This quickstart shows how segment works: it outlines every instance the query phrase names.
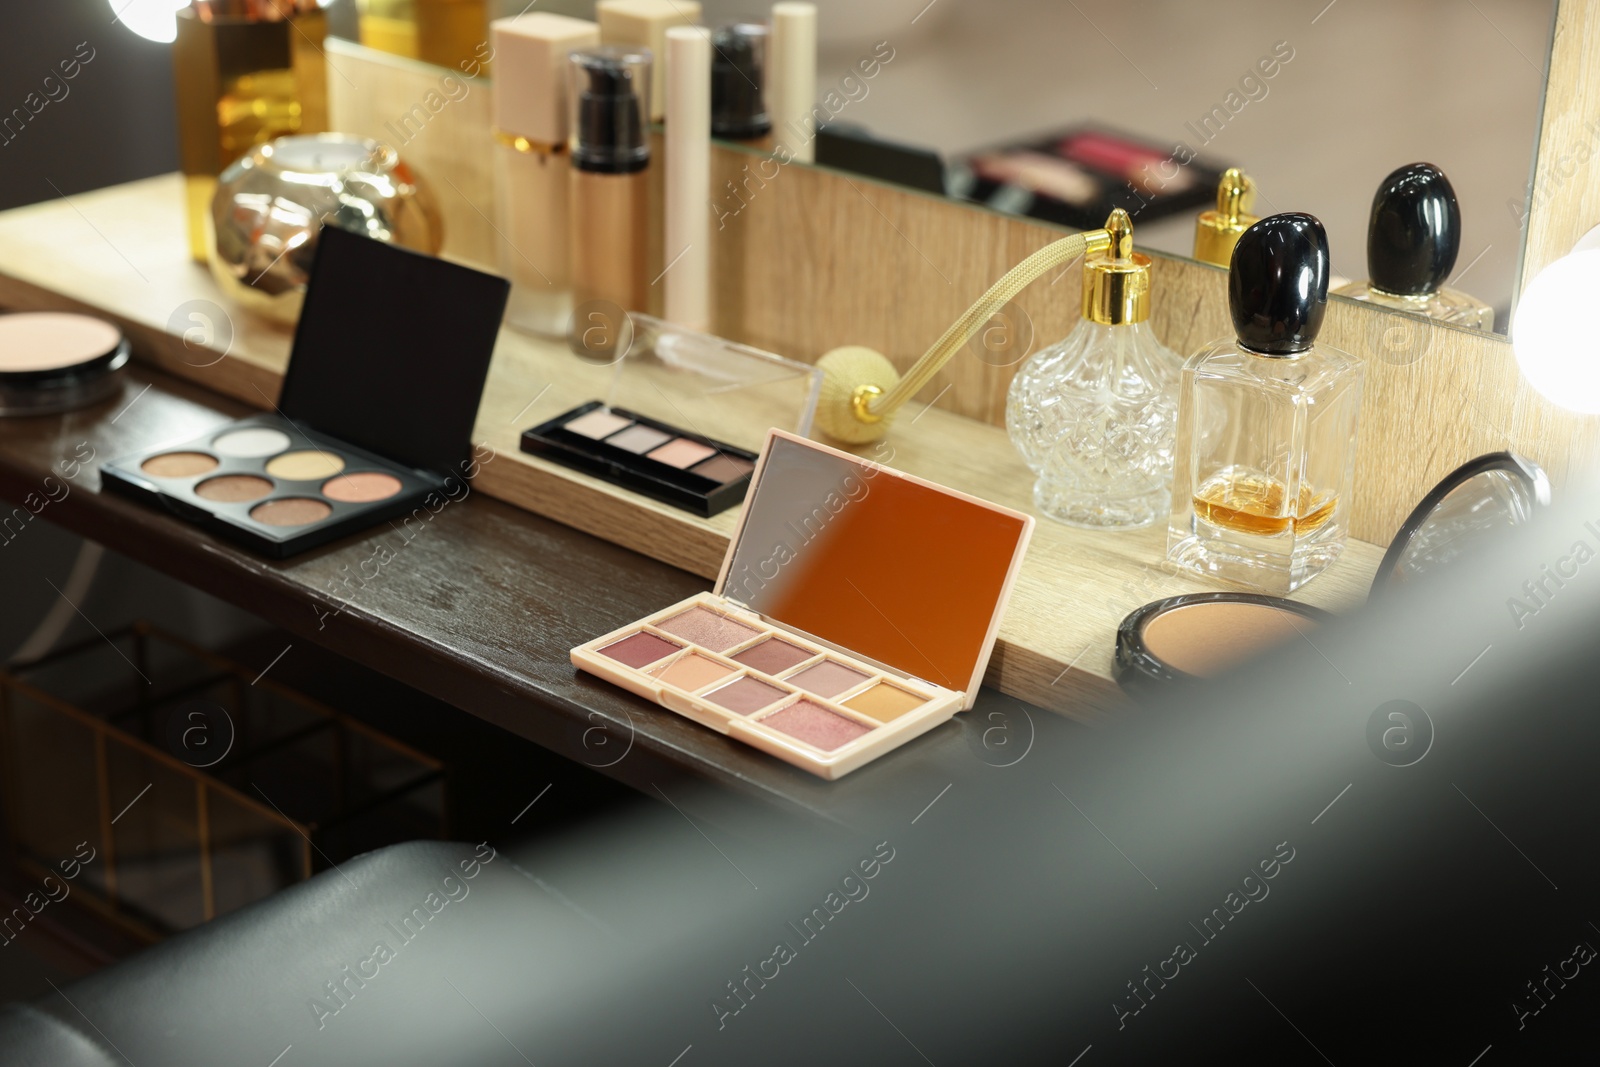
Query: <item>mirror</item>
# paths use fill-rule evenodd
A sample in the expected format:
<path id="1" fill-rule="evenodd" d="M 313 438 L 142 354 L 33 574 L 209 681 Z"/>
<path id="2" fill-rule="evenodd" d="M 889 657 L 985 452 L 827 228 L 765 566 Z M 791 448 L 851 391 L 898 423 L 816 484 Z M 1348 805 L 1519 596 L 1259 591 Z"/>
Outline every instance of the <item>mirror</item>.
<path id="1" fill-rule="evenodd" d="M 1298 209 L 1321 217 L 1330 235 L 1336 287 L 1367 280 L 1367 232 L 1374 194 L 1391 171 L 1422 160 L 1438 165 L 1453 186 L 1462 213 L 1459 251 L 1444 284 L 1492 307 L 1495 330 L 1504 333 L 1517 280 L 1557 0 L 1294 0 L 1241 0 L 1205 5 L 1168 0 L 1123 5 L 1081 0 L 816 0 L 819 10 L 818 96 L 834 119 L 817 139 L 818 163 L 1080 228 L 1100 225 L 1112 205 L 1132 214 L 1139 247 L 1192 258 L 1197 213 L 1215 204 L 1217 179 L 1227 167 L 1240 167 L 1256 184 L 1255 215 Z M 332 31 L 345 36 L 395 39 L 410 18 L 415 42 L 482 41 L 486 20 L 524 10 L 526 0 L 342 0 L 330 10 Z M 765 10 L 767 0 L 703 0 L 703 22 L 715 27 Z M 592 18 L 594 0 L 541 0 L 539 9 Z M 864 79 L 859 65 L 873 59 L 877 74 Z"/>
<path id="2" fill-rule="evenodd" d="M 1537 509 L 1550 505 L 1550 484 L 1542 468 L 1511 451 L 1477 457 L 1446 476 L 1413 511 L 1389 546 L 1371 589 L 1374 596 L 1384 589 L 1397 588 L 1425 574 L 1454 565 L 1497 543 L 1493 535 L 1529 521 Z"/>

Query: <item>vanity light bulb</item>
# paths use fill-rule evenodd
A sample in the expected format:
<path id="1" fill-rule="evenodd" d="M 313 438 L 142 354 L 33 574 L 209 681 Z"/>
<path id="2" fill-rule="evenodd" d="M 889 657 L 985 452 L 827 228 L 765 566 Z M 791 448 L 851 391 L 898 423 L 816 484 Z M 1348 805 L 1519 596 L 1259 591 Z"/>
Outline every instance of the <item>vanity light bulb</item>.
<path id="1" fill-rule="evenodd" d="M 1600 414 L 1600 360 L 1596 359 L 1590 303 L 1600 283 L 1600 249 L 1573 253 L 1547 266 L 1527 287 L 1516 307 L 1511 328 L 1511 341 L 1522 372 L 1539 393 L 1562 408 L 1585 414 Z"/>
<path id="2" fill-rule="evenodd" d="M 107 0 L 116 21 L 140 36 L 159 43 L 170 43 L 176 39 L 176 13 L 189 5 L 189 0 Z"/>

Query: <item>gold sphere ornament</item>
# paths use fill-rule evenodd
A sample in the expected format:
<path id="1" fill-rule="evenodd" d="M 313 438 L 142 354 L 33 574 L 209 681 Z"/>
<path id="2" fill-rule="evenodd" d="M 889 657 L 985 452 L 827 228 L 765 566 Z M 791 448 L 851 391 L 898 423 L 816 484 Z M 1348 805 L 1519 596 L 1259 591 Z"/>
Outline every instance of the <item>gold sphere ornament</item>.
<path id="1" fill-rule="evenodd" d="M 443 244 L 440 214 L 427 187 L 392 147 L 377 141 L 338 134 L 285 136 L 257 147 L 222 172 L 209 212 L 208 265 L 222 291 L 243 307 L 279 322 L 293 323 L 298 317 L 314 256 L 318 230 L 325 224 L 436 256 Z"/>

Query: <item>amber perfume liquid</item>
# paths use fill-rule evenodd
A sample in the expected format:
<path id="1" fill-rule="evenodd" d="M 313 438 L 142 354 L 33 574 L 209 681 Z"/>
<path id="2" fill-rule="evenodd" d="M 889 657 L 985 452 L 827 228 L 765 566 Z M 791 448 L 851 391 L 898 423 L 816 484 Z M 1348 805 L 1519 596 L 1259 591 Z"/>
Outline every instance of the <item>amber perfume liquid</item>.
<path id="1" fill-rule="evenodd" d="M 1210 576 L 1281 596 L 1301 587 L 1338 558 L 1347 539 L 1363 368 L 1351 355 L 1324 345 L 1291 355 L 1266 357 L 1229 340 L 1200 351 L 1185 364 L 1180 388 L 1173 504 L 1168 539 L 1169 557 L 1184 567 Z"/>

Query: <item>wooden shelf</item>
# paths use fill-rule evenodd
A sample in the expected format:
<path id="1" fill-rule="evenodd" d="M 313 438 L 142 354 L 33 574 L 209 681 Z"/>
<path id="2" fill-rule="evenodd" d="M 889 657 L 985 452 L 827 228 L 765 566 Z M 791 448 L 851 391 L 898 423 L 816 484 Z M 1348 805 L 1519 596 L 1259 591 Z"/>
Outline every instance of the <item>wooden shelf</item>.
<path id="1" fill-rule="evenodd" d="M 99 313 L 118 321 L 134 341 L 139 359 L 260 408 L 273 404 L 290 349 L 291 332 L 228 307 L 206 269 L 187 257 L 181 180 L 169 175 L 0 213 L 0 306 L 12 309 L 75 309 Z M 1123 698 L 1110 678 L 1115 625 L 1133 608 L 1159 597 L 1226 587 L 1171 572 L 1164 564 L 1161 528 L 1114 534 L 1084 531 L 1041 520 L 1007 612 L 986 681 L 1009 695 L 1082 718 L 1117 707 Z M 587 369 L 563 346 L 502 330 L 475 434 L 497 452 L 476 483 L 481 492 L 706 577 L 715 576 L 737 517 L 737 509 L 705 520 L 519 452 L 520 431 L 594 396 Z M 885 444 L 860 450 L 880 462 L 996 502 L 1031 512 L 1031 475 L 1011 447 L 1004 430 L 934 407 L 912 405 Z M 1360 604 L 1381 557 L 1379 546 L 1353 540 L 1342 560 L 1302 592 L 1309 603 L 1336 610 Z"/>

